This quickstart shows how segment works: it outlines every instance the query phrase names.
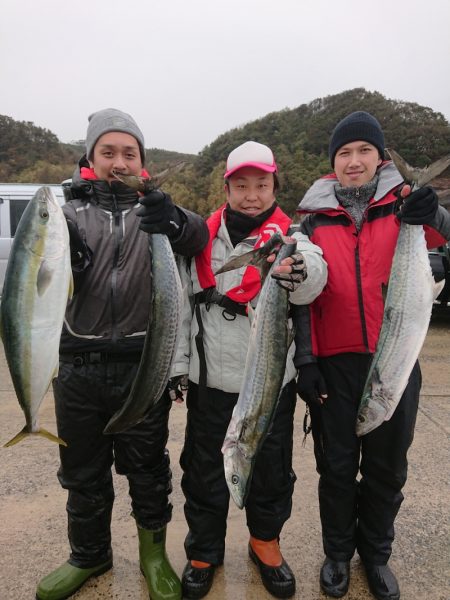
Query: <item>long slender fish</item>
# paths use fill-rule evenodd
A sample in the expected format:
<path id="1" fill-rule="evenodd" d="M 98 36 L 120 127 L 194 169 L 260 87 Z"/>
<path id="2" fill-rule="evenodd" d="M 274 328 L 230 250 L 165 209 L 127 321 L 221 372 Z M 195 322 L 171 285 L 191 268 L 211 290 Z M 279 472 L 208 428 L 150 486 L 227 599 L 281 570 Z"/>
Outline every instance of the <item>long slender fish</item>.
<path id="1" fill-rule="evenodd" d="M 436 283 L 433 278 L 426 245 L 424 230 L 422 225 L 411 225 L 401 222 L 400 229 L 392 265 L 385 305 L 382 325 L 376 351 L 367 377 L 358 412 L 356 426 L 356 434 L 361 437 L 373 430 L 392 416 L 406 387 L 410 375 L 419 355 L 427 333 L 434 300 L 439 294 L 445 282 Z M 450 165 L 450 157 L 443 158 L 424 169 L 416 169 L 407 164 L 395 151 L 388 149 L 391 158 L 406 182 L 413 185 L 413 190 L 425 185 Z"/>
<path id="2" fill-rule="evenodd" d="M 143 352 L 136 376 L 129 394 L 122 408 L 114 414 L 104 429 L 104 433 L 119 433 L 141 422 L 155 403 L 160 399 L 168 382 L 181 328 L 182 288 L 178 270 L 170 243 L 166 235 L 152 233 L 149 237 L 149 246 L 151 257 L 152 298 Z M 158 187 L 173 170 L 170 169 L 152 179 L 116 174 L 117 178 L 137 191 L 147 193 Z M 182 167 L 177 165 L 176 170 Z"/>
<path id="3" fill-rule="evenodd" d="M 222 449 L 224 460 L 225 477 L 231 496 L 240 509 L 244 506 L 250 486 L 255 459 L 268 431 L 280 394 L 285 371 L 288 348 L 293 337 L 288 327 L 288 292 L 279 286 L 272 277 L 267 276 L 262 287 L 256 309 L 253 316 L 242 386 L 226 434 Z M 261 264 L 263 270 L 268 264 L 266 259 L 276 245 L 282 244 L 271 270 L 283 259 L 295 252 L 296 242 L 291 238 L 285 238 L 285 244 L 280 234 L 275 233 L 264 247 L 232 260 L 215 274 L 247 264 Z M 254 257 L 253 262 L 246 262 L 252 253 Z"/>
<path id="4" fill-rule="evenodd" d="M 63 445 L 64 441 L 39 426 L 38 421 L 39 408 L 53 378 L 58 372 L 60 339 L 67 302 L 73 290 L 68 229 L 63 212 L 51 189 L 43 186 L 36 193 L 25 209 L 16 231 L 6 272 L 0 311 L 0 328 L 8 366 L 19 403 L 25 415 L 26 426 L 4 446 L 14 445 L 30 435 L 36 434 Z"/>

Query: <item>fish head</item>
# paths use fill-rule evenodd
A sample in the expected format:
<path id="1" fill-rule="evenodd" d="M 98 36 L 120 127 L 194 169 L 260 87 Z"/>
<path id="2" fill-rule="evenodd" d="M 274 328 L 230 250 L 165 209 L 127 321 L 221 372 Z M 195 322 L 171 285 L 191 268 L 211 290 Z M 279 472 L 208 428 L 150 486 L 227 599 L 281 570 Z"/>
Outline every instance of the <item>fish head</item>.
<path id="1" fill-rule="evenodd" d="M 38 256 L 47 258 L 58 258 L 69 245 L 69 236 L 64 214 L 53 191 L 48 187 L 45 186 L 38 189 L 36 193 L 27 206 L 20 221 L 16 235 L 23 238 L 26 245 L 31 252 Z"/>
<path id="2" fill-rule="evenodd" d="M 230 494 L 237 506 L 242 509 L 245 503 L 248 491 L 252 466 L 252 462 L 242 451 L 235 442 L 227 447 L 221 448 L 224 455 L 224 465 L 225 477 Z"/>
<path id="3" fill-rule="evenodd" d="M 377 381 L 373 381 L 370 389 L 366 389 L 363 393 L 357 417 L 356 428 L 356 432 L 358 436 L 365 435 L 380 425 L 385 419 L 387 412 L 387 407 L 391 404 L 390 400 L 391 396 L 381 382 Z"/>

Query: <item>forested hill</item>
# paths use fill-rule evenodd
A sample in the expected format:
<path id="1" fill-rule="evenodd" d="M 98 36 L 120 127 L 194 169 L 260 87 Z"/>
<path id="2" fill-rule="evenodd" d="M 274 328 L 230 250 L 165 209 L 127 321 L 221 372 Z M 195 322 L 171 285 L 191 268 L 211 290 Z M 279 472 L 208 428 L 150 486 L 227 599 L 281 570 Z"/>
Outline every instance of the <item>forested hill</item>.
<path id="1" fill-rule="evenodd" d="M 85 151 L 85 143 L 83 139 L 69 144 L 60 142 L 55 134 L 49 130 L 35 126 L 32 122 L 16 121 L 7 116 L 0 115 L 0 182 L 58 183 L 72 176 L 76 164 Z M 146 165 L 154 165 L 157 171 L 165 169 L 169 165 L 182 161 L 193 161 L 197 156 L 159 149 L 146 149 Z"/>
<path id="2" fill-rule="evenodd" d="M 413 165 L 424 166 L 440 157 L 450 153 L 450 126 L 442 114 L 415 103 L 389 99 L 377 92 L 369 92 L 362 87 L 318 99 L 293 109 L 284 109 L 226 132 L 202 150 L 198 156 L 188 155 L 157 149 L 146 150 L 147 166 L 153 174 L 180 160 L 188 161 L 188 166 L 163 186 L 179 203 L 205 215 L 223 202 L 223 174 L 227 155 L 235 147 L 246 140 L 254 140 L 269 145 L 274 152 L 280 171 L 282 188 L 277 197 L 281 205 L 291 216 L 307 189 L 316 178 L 330 171 L 328 156 L 328 141 L 335 124 L 344 116 L 355 110 L 365 110 L 377 117 L 385 132 L 386 146 L 394 148 Z M 55 183 L 71 176 L 75 164 L 83 150 L 83 142 L 62 145 L 51 131 L 36 127 L 31 123 L 17 122 L 8 117 L 0 117 L 0 181 L 19 181 Z"/>

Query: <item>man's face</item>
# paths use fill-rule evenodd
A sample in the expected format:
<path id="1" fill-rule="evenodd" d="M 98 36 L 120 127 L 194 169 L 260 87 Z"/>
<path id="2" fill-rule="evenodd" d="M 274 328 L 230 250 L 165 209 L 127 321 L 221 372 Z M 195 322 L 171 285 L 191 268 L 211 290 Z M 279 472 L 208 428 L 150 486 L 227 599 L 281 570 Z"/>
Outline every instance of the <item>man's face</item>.
<path id="1" fill-rule="evenodd" d="M 229 179 L 229 187 L 225 184 L 225 190 L 228 203 L 232 209 L 250 216 L 257 216 L 271 207 L 275 200 L 274 191 L 274 177 L 272 173 L 268 173 L 254 167 L 243 167 L 231 175 Z"/>
<path id="2" fill-rule="evenodd" d="M 355 141 L 346 144 L 339 148 L 335 156 L 334 170 L 340 184 L 344 187 L 359 187 L 367 183 L 372 180 L 378 167 L 382 161 L 379 155 L 378 149 L 370 143 L 363 141 Z"/>
<path id="3" fill-rule="evenodd" d="M 140 175 L 142 170 L 142 165 L 140 152 L 138 142 L 132 135 L 121 132 L 109 132 L 100 136 L 95 145 L 92 160 L 88 161 L 92 169 L 93 168 L 98 178 L 109 182 L 116 180 L 112 174 L 113 169 L 125 175 Z"/>

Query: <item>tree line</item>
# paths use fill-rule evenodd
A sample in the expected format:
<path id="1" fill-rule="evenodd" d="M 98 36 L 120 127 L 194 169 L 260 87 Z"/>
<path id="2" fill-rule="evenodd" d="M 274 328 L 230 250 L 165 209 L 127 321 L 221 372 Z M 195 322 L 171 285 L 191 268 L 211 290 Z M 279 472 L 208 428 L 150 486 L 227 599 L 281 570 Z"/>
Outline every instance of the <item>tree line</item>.
<path id="1" fill-rule="evenodd" d="M 179 204 L 206 216 L 224 201 L 223 184 L 226 157 L 233 148 L 248 140 L 253 140 L 269 145 L 274 152 L 280 173 L 281 189 L 277 196 L 280 206 L 293 217 L 297 205 L 314 180 L 331 170 L 328 158 L 328 142 L 333 129 L 337 122 L 352 111 L 365 110 L 376 116 L 384 130 L 386 146 L 396 149 L 407 161 L 416 166 L 424 166 L 450 152 L 450 127 L 443 115 L 419 104 L 389 99 L 377 92 L 370 92 L 361 87 L 337 94 L 318 99 L 293 109 L 285 109 L 233 129 L 221 135 L 197 155 L 183 154 L 155 148 L 146 150 L 146 167 L 153 175 L 183 160 L 186 164 L 185 168 L 164 184 L 164 188 Z M 71 177 L 76 164 L 84 151 L 84 141 L 69 144 L 61 143 L 51 131 L 36 126 L 30 122 L 18 122 L 0 114 L 0 182 L 26 182 L 57 183 Z"/>

